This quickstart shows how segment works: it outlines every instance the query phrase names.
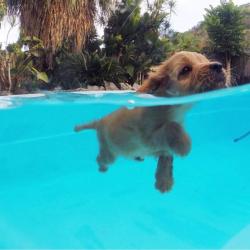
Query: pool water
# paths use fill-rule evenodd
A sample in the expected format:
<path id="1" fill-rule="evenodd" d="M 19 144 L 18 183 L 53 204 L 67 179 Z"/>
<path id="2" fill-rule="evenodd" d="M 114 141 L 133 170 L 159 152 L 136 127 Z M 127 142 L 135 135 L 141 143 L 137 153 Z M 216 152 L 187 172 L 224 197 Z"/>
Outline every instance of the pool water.
<path id="1" fill-rule="evenodd" d="M 187 97 L 168 99 L 144 95 L 138 96 L 134 93 L 127 92 L 119 93 L 46 93 L 36 96 L 0 97 L 0 248 L 62 248 L 103 249 L 107 248 L 132 249 L 150 248 L 181 249 L 209 249 L 250 249 L 250 135 L 237 142 L 233 140 L 250 131 L 250 84 L 240 87 Z M 157 159 L 149 158 L 142 163 L 121 158 L 104 174 L 99 173 L 95 158 L 98 152 L 98 144 L 95 131 L 85 131 L 79 134 L 72 132 L 75 124 L 87 122 L 101 117 L 125 105 L 129 107 L 196 102 L 186 117 L 185 126 L 192 139 L 192 151 L 186 158 L 175 158 L 174 167 L 175 184 L 171 192 L 162 194 L 154 188 L 154 175 Z"/>

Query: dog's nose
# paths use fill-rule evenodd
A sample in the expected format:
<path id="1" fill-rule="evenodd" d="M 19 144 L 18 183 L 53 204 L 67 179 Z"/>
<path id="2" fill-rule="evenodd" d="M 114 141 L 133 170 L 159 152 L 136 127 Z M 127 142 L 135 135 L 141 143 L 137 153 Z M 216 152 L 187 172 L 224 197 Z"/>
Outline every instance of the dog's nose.
<path id="1" fill-rule="evenodd" d="M 218 72 L 219 74 L 222 70 L 222 66 L 223 67 L 221 63 L 216 62 L 211 64 L 210 64 L 209 68 L 214 71 Z"/>

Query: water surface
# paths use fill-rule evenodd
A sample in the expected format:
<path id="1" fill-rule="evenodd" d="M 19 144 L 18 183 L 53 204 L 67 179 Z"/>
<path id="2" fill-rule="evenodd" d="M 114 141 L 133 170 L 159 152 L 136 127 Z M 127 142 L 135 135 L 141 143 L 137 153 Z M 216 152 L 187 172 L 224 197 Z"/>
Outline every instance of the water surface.
<path id="1" fill-rule="evenodd" d="M 250 248 L 250 169 L 250 136 L 235 143 L 234 139 L 250 131 L 250 84 L 240 87 L 181 98 L 158 98 L 146 95 L 139 96 L 132 92 L 116 93 L 45 93 L 36 96 L 0 97 L 0 248 L 103 248 L 165 248 L 178 249 L 187 248 L 191 249 L 212 248 Z M 163 195 L 154 189 L 154 174 L 157 160 L 150 158 L 141 163 L 120 158 L 105 174 L 99 174 L 95 159 L 98 152 L 98 145 L 95 131 L 86 131 L 76 135 L 72 130 L 74 125 L 100 118 L 121 107 L 163 105 L 190 102 L 197 103 L 187 115 L 185 125 L 192 139 L 192 150 L 188 157 L 175 159 L 174 168 L 175 183 L 171 192 Z"/>

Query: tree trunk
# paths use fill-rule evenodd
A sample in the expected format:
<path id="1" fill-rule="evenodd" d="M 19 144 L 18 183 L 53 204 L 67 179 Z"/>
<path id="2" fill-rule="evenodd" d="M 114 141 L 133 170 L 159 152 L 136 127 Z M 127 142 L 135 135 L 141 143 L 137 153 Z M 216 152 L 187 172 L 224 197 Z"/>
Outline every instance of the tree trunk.
<path id="1" fill-rule="evenodd" d="M 12 77 L 11 74 L 11 64 L 9 61 L 8 66 L 8 73 L 9 89 L 9 93 L 11 94 L 15 94 L 17 89 L 18 81 L 17 77 Z"/>
<path id="2" fill-rule="evenodd" d="M 10 61 L 8 61 L 8 75 L 9 87 L 9 91 L 12 95 L 14 93 L 15 87 L 14 88 L 13 83 L 11 77 L 11 71 L 10 73 L 11 68 Z"/>
<path id="3" fill-rule="evenodd" d="M 0 59 L 0 91 L 4 91 L 9 90 L 8 79 L 8 61 L 6 57 L 7 56 L 1 56 Z"/>
<path id="4" fill-rule="evenodd" d="M 231 79 L 232 81 L 231 76 L 231 58 L 230 56 L 226 56 L 226 86 L 231 86 Z"/>

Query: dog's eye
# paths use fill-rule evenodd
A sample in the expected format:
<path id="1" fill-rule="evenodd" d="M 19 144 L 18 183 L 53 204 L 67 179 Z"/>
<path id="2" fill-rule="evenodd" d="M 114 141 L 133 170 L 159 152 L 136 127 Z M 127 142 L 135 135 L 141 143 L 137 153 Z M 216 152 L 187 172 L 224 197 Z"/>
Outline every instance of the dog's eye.
<path id="1" fill-rule="evenodd" d="M 180 71 L 179 75 L 182 76 L 187 74 L 188 73 L 192 71 L 192 67 L 188 66 L 186 66 Z"/>

